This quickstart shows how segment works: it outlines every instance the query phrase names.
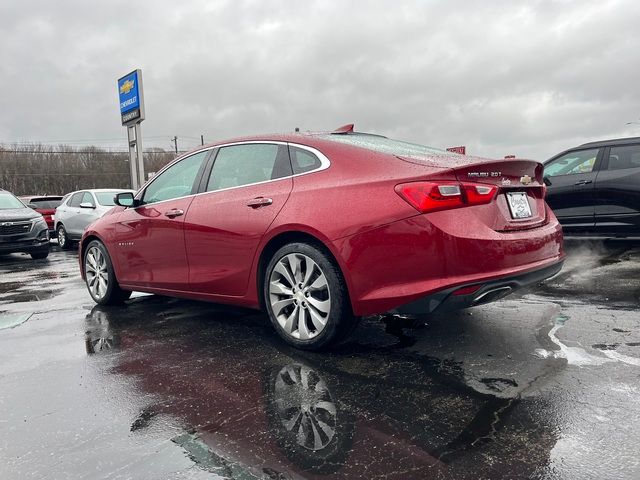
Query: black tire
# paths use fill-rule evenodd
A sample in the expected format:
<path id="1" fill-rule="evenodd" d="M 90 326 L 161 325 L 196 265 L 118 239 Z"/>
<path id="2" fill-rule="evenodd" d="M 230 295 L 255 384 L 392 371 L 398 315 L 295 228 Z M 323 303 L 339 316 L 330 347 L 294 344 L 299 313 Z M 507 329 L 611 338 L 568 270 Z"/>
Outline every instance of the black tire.
<path id="1" fill-rule="evenodd" d="M 83 265 L 85 276 L 85 282 L 89 292 L 94 301 L 100 305 L 114 305 L 121 304 L 130 297 L 131 291 L 121 289 L 118 283 L 109 254 L 103 243 L 97 240 L 92 240 L 87 246 L 84 252 Z"/>
<path id="2" fill-rule="evenodd" d="M 58 243 L 59 247 L 65 250 L 68 250 L 72 248 L 72 241 L 69 239 L 68 234 L 63 224 L 59 224 L 56 231 Z"/>
<path id="3" fill-rule="evenodd" d="M 345 281 L 339 268 L 331 256 L 326 253 L 322 247 L 304 243 L 292 243 L 284 246 L 275 253 L 269 262 L 265 272 L 263 284 L 263 297 L 267 312 L 274 327 L 280 336 L 288 343 L 296 348 L 308 350 L 317 350 L 325 348 L 338 341 L 344 340 L 345 333 L 351 330 L 355 321 L 352 311 Z M 313 307 L 305 289 L 306 299 L 300 296 L 287 306 L 281 309 L 276 316 L 271 298 L 273 298 L 275 304 L 282 303 L 275 300 L 283 298 L 274 296 L 270 289 L 273 275 L 279 275 L 273 271 L 282 262 L 287 263 L 292 254 L 306 262 L 305 256 L 315 263 L 312 269 L 314 274 L 323 275 L 326 286 L 326 296 L 323 304 L 329 299 L 329 307 L 326 312 L 322 312 L 324 324 L 323 329 L 315 328 L 316 323 L 312 320 L 310 310 L 314 310 L 317 319 L 318 310 Z M 300 312 L 303 304 L 307 310 L 302 316 L 292 322 L 298 325 L 304 321 L 306 331 L 312 334 L 312 338 L 300 338 L 300 328 L 297 331 L 299 336 L 296 338 L 296 331 L 288 332 L 282 324 L 284 317 L 293 312 L 300 305 Z M 298 295 L 302 295 L 302 288 L 298 288 Z M 286 294 L 284 300 L 294 297 Z M 286 284 L 285 276 L 279 277 Z M 296 291 L 297 285 L 292 287 L 292 292 Z M 299 276 L 307 276 L 301 271 Z M 309 301 L 306 306 L 304 300 Z"/>
<path id="4" fill-rule="evenodd" d="M 42 250 L 36 251 L 30 253 L 31 257 L 35 260 L 40 259 L 44 259 L 48 257 L 49 253 L 49 248 L 47 245 L 47 248 Z"/>

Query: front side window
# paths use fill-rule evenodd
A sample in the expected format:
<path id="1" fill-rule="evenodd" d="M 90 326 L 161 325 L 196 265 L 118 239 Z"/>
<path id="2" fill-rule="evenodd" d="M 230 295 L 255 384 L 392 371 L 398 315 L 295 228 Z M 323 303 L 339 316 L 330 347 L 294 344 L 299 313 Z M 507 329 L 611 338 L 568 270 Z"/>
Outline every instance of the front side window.
<path id="1" fill-rule="evenodd" d="M 115 204 L 114 198 L 117 193 L 120 193 L 120 191 L 111 191 L 107 192 L 94 192 L 98 203 L 103 206 L 114 206 Z"/>
<path id="2" fill-rule="evenodd" d="M 77 192 L 72 195 L 67 204 L 70 207 L 79 207 L 80 203 L 82 203 L 84 194 L 86 192 Z"/>
<path id="3" fill-rule="evenodd" d="M 609 155 L 607 170 L 616 170 L 640 167 L 640 145 L 631 145 L 627 146 L 611 147 Z"/>
<path id="4" fill-rule="evenodd" d="M 590 149 L 571 152 L 564 155 L 546 164 L 544 172 L 545 175 L 551 177 L 563 175 L 571 175 L 592 172 L 595 164 L 599 149 Z"/>
<path id="5" fill-rule="evenodd" d="M 84 192 L 84 194 L 82 198 L 80 203 L 83 204 L 90 204 L 90 205 L 95 207 L 95 202 L 93 197 L 90 192 Z"/>
<path id="6" fill-rule="evenodd" d="M 212 191 L 257 183 L 284 177 L 292 175 L 287 145 L 267 144 L 244 144 L 242 145 L 234 145 L 220 148 L 214 162 L 210 177 L 207 184 L 207 191 Z"/>
<path id="7" fill-rule="evenodd" d="M 189 195 L 192 193 L 195 180 L 202 165 L 209 151 L 202 151 L 181 160 L 159 174 L 145 190 L 143 198 L 143 203 L 145 204 L 168 200 Z"/>

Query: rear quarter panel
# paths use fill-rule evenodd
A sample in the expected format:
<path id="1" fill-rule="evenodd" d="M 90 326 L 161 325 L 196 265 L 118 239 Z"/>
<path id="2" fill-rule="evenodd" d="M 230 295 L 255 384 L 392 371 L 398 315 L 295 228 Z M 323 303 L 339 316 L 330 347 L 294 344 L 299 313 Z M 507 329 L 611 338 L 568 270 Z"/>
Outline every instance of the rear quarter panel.
<path id="1" fill-rule="evenodd" d="M 303 232 L 316 238 L 328 248 L 336 259 L 345 277 L 349 290 L 353 288 L 350 271 L 343 252 L 335 246 L 336 240 L 373 230 L 399 220 L 418 215 L 417 211 L 399 196 L 394 189 L 395 185 L 407 181 L 413 181 L 435 175 L 446 177 L 452 173 L 447 169 L 431 167 L 409 163 L 391 156 L 327 142 L 321 147 L 314 146 L 332 162 L 328 169 L 317 172 L 295 176 L 293 189 L 287 202 L 264 236 L 254 258 L 248 295 L 257 305 L 257 268 L 260 256 L 266 245 L 277 235 L 288 232 Z"/>
<path id="2" fill-rule="evenodd" d="M 447 169 L 422 166 L 409 163 L 388 155 L 371 152 L 345 145 L 338 145 L 327 142 L 319 149 L 331 162 L 331 167 L 322 171 L 294 177 L 294 185 L 289 200 L 274 223 L 273 228 L 288 224 L 299 224 L 306 225 L 321 232 L 330 240 L 366 231 L 419 213 L 399 196 L 393 188 L 399 183 L 425 178 L 436 173 L 446 175 Z"/>

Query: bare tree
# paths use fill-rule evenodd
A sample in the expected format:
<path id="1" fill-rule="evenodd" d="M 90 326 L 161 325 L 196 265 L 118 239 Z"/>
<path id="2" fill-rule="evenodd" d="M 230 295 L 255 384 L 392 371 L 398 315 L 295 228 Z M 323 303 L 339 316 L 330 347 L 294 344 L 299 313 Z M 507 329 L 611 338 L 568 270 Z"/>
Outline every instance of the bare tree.
<path id="1" fill-rule="evenodd" d="M 63 194 L 83 188 L 130 188 L 129 152 L 113 151 L 92 146 L 75 148 L 65 145 L 54 146 L 38 144 L 14 144 L 7 146 L 0 146 L 0 187 L 17 195 Z M 157 171 L 175 158 L 175 152 L 154 148 L 144 152 L 145 171 Z"/>

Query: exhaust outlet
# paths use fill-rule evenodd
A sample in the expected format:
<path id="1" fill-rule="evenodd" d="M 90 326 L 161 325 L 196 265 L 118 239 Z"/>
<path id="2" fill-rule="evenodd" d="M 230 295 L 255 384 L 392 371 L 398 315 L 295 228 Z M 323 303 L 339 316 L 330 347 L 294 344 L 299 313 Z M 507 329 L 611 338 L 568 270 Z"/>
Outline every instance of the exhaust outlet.
<path id="1" fill-rule="evenodd" d="M 513 290 L 513 288 L 509 286 L 504 286 L 502 287 L 494 288 L 482 293 L 474 299 L 473 304 L 474 306 L 479 304 L 488 303 L 504 297 L 511 293 Z"/>

